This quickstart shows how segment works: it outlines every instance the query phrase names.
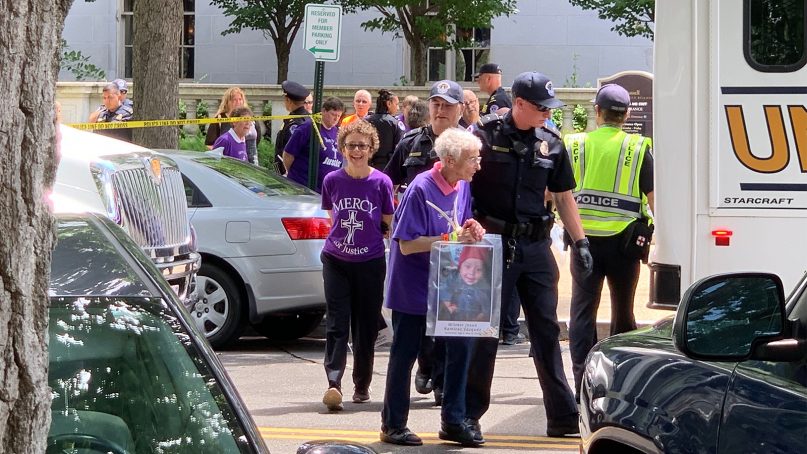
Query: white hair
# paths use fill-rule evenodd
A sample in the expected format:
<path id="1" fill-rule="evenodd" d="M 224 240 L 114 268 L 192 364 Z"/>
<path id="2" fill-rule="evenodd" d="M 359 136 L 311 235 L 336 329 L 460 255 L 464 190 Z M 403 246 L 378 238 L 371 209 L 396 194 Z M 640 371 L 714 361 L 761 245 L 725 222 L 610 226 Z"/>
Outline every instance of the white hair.
<path id="1" fill-rule="evenodd" d="M 434 149 L 441 161 L 450 156 L 456 159 L 460 159 L 462 152 L 470 149 L 477 150 L 481 149 L 482 144 L 479 138 L 466 130 L 459 128 L 449 128 L 440 134 L 435 142 Z"/>

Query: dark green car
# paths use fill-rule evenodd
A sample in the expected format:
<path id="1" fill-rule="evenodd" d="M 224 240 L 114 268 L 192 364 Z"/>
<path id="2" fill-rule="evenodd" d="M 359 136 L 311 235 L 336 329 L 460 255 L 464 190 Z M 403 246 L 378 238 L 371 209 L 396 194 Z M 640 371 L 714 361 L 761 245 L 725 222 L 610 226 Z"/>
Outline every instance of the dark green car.
<path id="1" fill-rule="evenodd" d="M 48 438 L 47 453 L 262 453 L 268 451 L 258 430 L 216 356 L 155 266 L 120 228 L 102 216 L 88 215 L 58 217 L 58 242 L 54 251 L 51 270 L 49 324 L 49 382 L 52 392 L 52 422 Z"/>
<path id="2" fill-rule="evenodd" d="M 781 281 L 777 276 L 763 273 L 737 273 L 706 278 L 695 284 L 685 293 L 675 318 L 662 320 L 652 327 L 608 338 L 595 346 L 588 356 L 581 389 L 580 427 L 583 451 L 589 454 L 616 453 L 753 453 L 778 454 L 807 452 L 807 281 L 803 278 L 786 302 Z"/>

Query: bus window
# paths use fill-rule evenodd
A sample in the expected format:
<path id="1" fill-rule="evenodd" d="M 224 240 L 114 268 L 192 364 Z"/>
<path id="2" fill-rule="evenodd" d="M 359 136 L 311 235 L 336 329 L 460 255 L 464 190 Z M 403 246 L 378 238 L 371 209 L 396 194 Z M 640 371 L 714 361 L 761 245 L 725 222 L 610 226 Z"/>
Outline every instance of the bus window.
<path id="1" fill-rule="evenodd" d="M 807 53 L 805 53 L 805 2 L 801 0 L 744 0 L 744 52 L 747 63 L 754 69 L 764 72 L 791 72 L 802 68 L 807 62 Z"/>

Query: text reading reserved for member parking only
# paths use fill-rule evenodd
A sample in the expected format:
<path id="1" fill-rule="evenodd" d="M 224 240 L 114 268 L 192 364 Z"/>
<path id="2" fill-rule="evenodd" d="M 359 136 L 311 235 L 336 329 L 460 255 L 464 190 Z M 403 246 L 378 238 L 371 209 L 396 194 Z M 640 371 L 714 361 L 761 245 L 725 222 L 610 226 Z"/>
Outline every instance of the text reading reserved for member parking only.
<path id="1" fill-rule="evenodd" d="M 340 48 L 340 35 L 342 10 L 341 6 L 333 5 L 307 4 L 305 8 L 304 45 L 304 49 L 312 53 L 317 60 L 331 62 L 335 62 L 339 60 Z"/>

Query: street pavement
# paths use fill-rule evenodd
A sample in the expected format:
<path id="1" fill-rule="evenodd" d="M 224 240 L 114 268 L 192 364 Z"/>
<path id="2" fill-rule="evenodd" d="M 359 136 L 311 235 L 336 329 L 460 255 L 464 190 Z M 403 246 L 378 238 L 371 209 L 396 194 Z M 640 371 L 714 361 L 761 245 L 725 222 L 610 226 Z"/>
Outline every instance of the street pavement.
<path id="1" fill-rule="evenodd" d="M 344 412 L 329 413 L 320 401 L 327 386 L 323 368 L 324 340 L 320 329 L 311 337 L 288 343 L 273 342 L 261 337 L 245 337 L 220 354 L 220 358 L 231 376 L 272 452 L 276 453 L 293 453 L 303 441 L 318 439 L 337 439 L 357 441 L 370 446 L 380 453 L 448 453 L 464 449 L 455 444 L 444 442 L 436 437 L 440 422 L 440 409 L 432 405 L 432 396 L 416 394 L 413 386 L 409 427 L 424 438 L 425 446 L 417 448 L 408 448 L 382 443 L 378 440 L 381 405 L 389 353 L 388 346 L 377 349 L 370 403 L 351 404 L 352 389 L 350 376 L 352 357 L 348 357 L 348 369 L 343 380 L 346 401 Z M 481 422 L 487 442 L 484 447 L 472 450 L 479 453 L 508 453 L 512 452 L 565 453 L 578 451 L 579 439 L 572 437 L 562 439 L 545 437 L 546 422 L 541 392 L 532 360 L 528 357 L 529 343 L 512 346 L 500 346 L 493 383 L 491 408 Z M 648 276 L 644 266 L 636 300 L 636 319 L 641 324 L 647 324 L 673 313 L 666 311 L 654 311 L 646 308 Z M 570 293 L 570 278 L 564 256 L 558 255 L 561 268 L 559 314 L 563 328 L 568 315 Z M 600 331 L 606 331 L 610 314 L 608 293 L 605 289 L 599 313 Z M 567 341 L 561 343 L 568 380 L 572 383 L 571 365 Z"/>

